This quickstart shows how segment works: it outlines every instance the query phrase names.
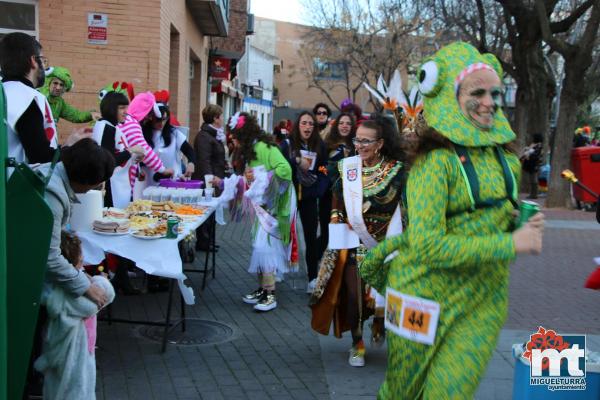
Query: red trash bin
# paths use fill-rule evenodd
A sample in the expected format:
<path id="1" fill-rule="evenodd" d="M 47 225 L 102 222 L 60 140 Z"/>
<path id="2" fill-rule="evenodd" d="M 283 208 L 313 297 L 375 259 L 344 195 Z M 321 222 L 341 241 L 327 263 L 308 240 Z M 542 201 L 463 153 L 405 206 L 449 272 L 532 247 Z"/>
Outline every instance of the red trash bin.
<path id="1" fill-rule="evenodd" d="M 580 182 L 596 193 L 600 193 L 600 147 L 593 146 L 574 148 L 571 155 L 571 162 L 572 170 Z M 573 185 L 573 194 L 575 199 L 580 202 L 589 203 L 596 203 L 596 199 L 591 195 L 576 185 Z"/>

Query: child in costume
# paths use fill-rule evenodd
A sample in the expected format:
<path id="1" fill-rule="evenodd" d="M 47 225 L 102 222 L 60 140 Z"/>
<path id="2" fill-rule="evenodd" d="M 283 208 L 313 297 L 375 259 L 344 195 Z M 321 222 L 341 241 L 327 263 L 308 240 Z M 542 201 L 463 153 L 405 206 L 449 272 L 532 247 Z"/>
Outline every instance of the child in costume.
<path id="1" fill-rule="evenodd" d="M 235 198 L 231 218 L 238 219 L 246 214 L 255 217 L 252 233 L 253 237 L 253 249 L 248 272 L 257 274 L 260 287 L 242 298 L 245 303 L 254 305 L 256 311 L 268 311 L 278 307 L 275 295 L 275 283 L 276 273 L 287 273 L 291 263 L 297 263 L 297 251 L 293 251 L 293 244 L 297 243 L 295 234 L 296 204 L 295 192 L 293 187 L 291 167 L 269 135 L 263 132 L 254 117 L 243 111 L 231 117 L 230 126 L 235 147 L 234 158 L 237 173 L 244 176 L 233 175 L 224 179 L 224 191 L 221 197 L 222 202 Z"/>
<path id="2" fill-rule="evenodd" d="M 162 118 L 162 115 L 155 100 L 154 95 L 150 92 L 146 92 L 136 95 L 129 105 L 127 113 L 124 122 L 118 126 L 123 133 L 128 146 L 140 146 L 146 151 L 142 161 L 146 167 L 155 173 L 160 173 L 167 177 L 173 175 L 173 170 L 165 167 L 159 157 L 145 139 L 143 133 L 141 125 L 154 118 Z M 129 176 L 132 189 L 133 189 L 141 167 L 137 164 L 131 166 L 129 170 Z"/>
<path id="3" fill-rule="evenodd" d="M 99 100 L 102 100 L 104 96 L 108 93 L 113 92 L 117 92 L 121 93 L 127 97 L 129 101 L 132 101 L 135 96 L 135 93 L 133 83 L 116 81 L 111 84 L 106 85 L 104 88 L 100 89 L 98 93 Z"/>
<path id="4" fill-rule="evenodd" d="M 418 126 L 419 141 L 412 162 L 407 184 L 408 227 L 403 235 L 388 239 L 373 249 L 360 266 L 361 276 L 381 293 L 386 293 L 386 326 L 388 333 L 388 367 L 385 380 L 379 392 L 379 399 L 459 399 L 472 398 L 495 346 L 507 313 L 509 266 L 517 253 L 537 253 L 541 251 L 543 216 L 538 213 L 522 227 L 512 231 L 520 170 L 517 156 L 505 148 L 515 137 L 500 108 L 502 71 L 498 60 L 490 54 L 483 55 L 470 45 L 458 42 L 444 47 L 422 66 L 419 73 L 420 90 L 424 97 L 424 126 Z"/>
<path id="5" fill-rule="evenodd" d="M 171 114 L 168 103 L 170 96 L 168 91 L 164 90 L 153 93 L 162 116 L 161 118 L 154 118 L 142 127 L 145 139 L 157 154 L 165 166 L 174 171 L 173 175 L 178 178 L 183 177 L 190 178 L 194 172 L 196 159 L 194 150 L 187 140 L 185 134 L 171 123 Z M 157 173 L 152 176 L 148 183 L 150 185 L 158 185 L 160 180 L 165 176 Z M 182 167 L 182 153 L 187 159 L 185 171 Z"/>
<path id="6" fill-rule="evenodd" d="M 74 84 L 68 69 L 58 66 L 47 68 L 45 82 L 43 87 L 39 89 L 41 93 L 45 95 L 51 108 L 55 123 L 61 118 L 73 123 L 84 123 L 99 119 L 101 115 L 97 112 L 89 111 L 81 111 L 68 104 L 62 96 L 65 92 L 69 92 L 73 88 Z"/>
<path id="7" fill-rule="evenodd" d="M 117 91 L 113 91 L 106 94 L 101 101 L 100 106 L 102 117 L 94 126 L 92 137 L 97 143 L 111 152 L 115 158 L 116 164 L 117 165 L 110 180 L 106 182 L 105 191 L 104 205 L 110 207 L 125 208 L 129 203 L 131 199 L 131 187 L 129 179 L 129 168 L 144 157 L 145 151 L 141 146 L 128 146 L 124 135 L 119 128 L 118 125 L 124 121 L 129 101 L 125 95 Z"/>
<path id="8" fill-rule="evenodd" d="M 44 384 L 43 393 L 44 399 L 50 400 L 77 399 L 95 399 L 96 371 L 95 358 L 96 324 L 97 305 L 85 296 L 75 298 L 58 287 L 53 287 L 49 293 L 43 293 L 42 300 L 47 307 L 48 317 L 48 322 L 42 355 L 35 361 L 35 368 L 44 374 Z M 83 261 L 80 240 L 76 235 L 63 231 L 61 237 L 61 253 L 76 269 L 83 269 Z M 113 287 L 105 277 L 98 275 L 91 278 L 92 282 L 104 290 L 108 299 L 108 304 L 114 300 L 115 294 Z"/>

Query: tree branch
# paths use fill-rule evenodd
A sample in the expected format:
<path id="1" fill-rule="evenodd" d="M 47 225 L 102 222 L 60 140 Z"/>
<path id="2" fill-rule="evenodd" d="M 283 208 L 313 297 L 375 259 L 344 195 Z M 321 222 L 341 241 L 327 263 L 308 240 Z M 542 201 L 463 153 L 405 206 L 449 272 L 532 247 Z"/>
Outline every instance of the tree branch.
<path id="1" fill-rule="evenodd" d="M 543 0 L 535 0 L 535 9 L 537 13 L 538 19 L 540 26 L 543 40 L 553 49 L 558 52 L 566 58 L 570 55 L 572 51 L 569 45 L 564 41 L 553 36 L 550 26 L 549 19 L 547 13 L 545 4 Z"/>
<path id="2" fill-rule="evenodd" d="M 520 15 L 527 12 L 527 8 L 524 5 L 522 1 L 518 0 L 494 0 L 497 2 L 507 9 L 510 15 Z"/>
<path id="3" fill-rule="evenodd" d="M 593 5 L 595 0 L 588 0 L 580 6 L 574 11 L 566 18 L 560 21 L 554 22 L 550 24 L 550 28 L 553 33 L 562 33 L 568 31 L 575 22 Z"/>
<path id="4" fill-rule="evenodd" d="M 487 37 L 486 28 L 486 18 L 485 11 L 483 5 L 482 0 L 476 0 L 478 14 L 480 23 L 479 24 L 479 43 L 478 50 L 481 52 L 487 52 L 487 46 L 486 35 Z"/>

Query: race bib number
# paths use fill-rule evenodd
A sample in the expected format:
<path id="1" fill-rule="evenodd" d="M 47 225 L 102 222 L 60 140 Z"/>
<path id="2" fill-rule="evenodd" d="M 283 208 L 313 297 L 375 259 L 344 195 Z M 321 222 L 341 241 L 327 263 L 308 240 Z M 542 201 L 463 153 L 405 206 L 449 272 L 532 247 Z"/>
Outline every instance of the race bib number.
<path id="1" fill-rule="evenodd" d="M 439 316 L 440 308 L 439 303 L 429 300 L 404 294 L 388 287 L 386 291 L 385 314 L 385 327 L 397 335 L 413 341 L 430 345 L 434 343 Z"/>

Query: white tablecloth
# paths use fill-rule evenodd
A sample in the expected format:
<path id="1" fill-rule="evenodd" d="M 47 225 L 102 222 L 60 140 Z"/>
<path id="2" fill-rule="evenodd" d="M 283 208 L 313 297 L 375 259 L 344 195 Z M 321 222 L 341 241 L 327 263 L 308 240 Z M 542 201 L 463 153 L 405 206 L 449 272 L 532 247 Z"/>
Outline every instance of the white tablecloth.
<path id="1" fill-rule="evenodd" d="M 169 278 L 177 279 L 180 290 L 186 304 L 191 305 L 195 304 L 195 296 L 192 288 L 183 284 L 186 277 L 183 271 L 183 267 L 178 247 L 178 242 L 184 239 L 187 235 L 205 222 L 216 211 L 216 221 L 223 226 L 223 211 L 217 198 L 210 202 L 203 202 L 199 204 L 209 207 L 204 214 L 193 222 L 184 224 L 184 231 L 180 233 L 177 239 L 156 239 L 148 240 L 136 238 L 130 235 L 104 235 L 89 231 L 76 232 L 82 242 L 82 247 L 84 262 L 88 264 L 99 264 L 105 257 L 105 252 L 125 257 L 135 262 L 137 267 L 152 275 Z"/>

